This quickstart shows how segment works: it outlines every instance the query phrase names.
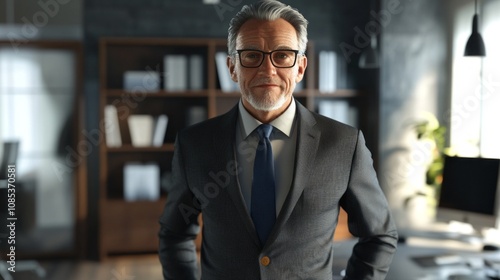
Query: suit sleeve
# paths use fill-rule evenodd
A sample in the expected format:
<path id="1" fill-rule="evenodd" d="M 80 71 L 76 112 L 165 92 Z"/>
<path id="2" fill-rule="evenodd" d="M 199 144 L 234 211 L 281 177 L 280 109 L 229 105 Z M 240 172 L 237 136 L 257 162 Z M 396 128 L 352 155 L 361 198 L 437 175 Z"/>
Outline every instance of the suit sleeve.
<path id="1" fill-rule="evenodd" d="M 183 161 L 181 145 L 178 137 L 176 141 L 174 154 L 172 162 L 172 180 L 167 189 L 167 201 L 162 215 L 160 219 L 159 246 L 159 256 L 162 266 L 164 279 L 182 279 L 191 280 L 197 279 L 198 272 L 197 257 L 194 241 L 199 231 L 198 217 L 200 210 L 194 197 L 187 184 L 185 167 Z"/>
<path id="2" fill-rule="evenodd" d="M 360 239 L 354 247 L 351 256 L 348 261 L 345 280 L 376 279 L 384 279 L 389 269 L 394 254 L 396 250 L 398 236 L 395 224 L 391 216 L 388 204 L 385 196 L 378 182 L 370 152 L 366 146 L 364 138 L 361 132 L 359 132 L 355 151 L 353 157 L 351 171 L 348 188 L 341 200 L 341 206 L 345 209 L 348 214 L 348 226 L 351 233 Z"/>

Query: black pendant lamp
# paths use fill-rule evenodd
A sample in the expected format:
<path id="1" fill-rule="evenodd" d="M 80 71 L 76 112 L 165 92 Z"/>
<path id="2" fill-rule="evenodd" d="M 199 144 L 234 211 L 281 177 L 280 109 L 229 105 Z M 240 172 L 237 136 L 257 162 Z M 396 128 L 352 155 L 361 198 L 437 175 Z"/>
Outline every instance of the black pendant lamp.
<path id="1" fill-rule="evenodd" d="M 475 13 L 473 19 L 472 29 L 472 33 L 469 38 L 467 42 L 464 54 L 464 56 L 484 56 L 486 55 L 485 46 L 483 39 L 481 35 L 478 31 L 478 23 L 477 4 L 477 0 L 475 0 Z"/>
<path id="2" fill-rule="evenodd" d="M 377 43 L 377 34 L 370 34 L 370 43 L 364 50 L 360 55 L 358 63 L 360 68 L 365 69 L 369 69 L 378 68 L 380 64 L 379 61 L 379 57 Z M 370 5 L 370 11 L 375 11 L 376 7 L 376 5 L 375 0 L 371 0 Z"/>
<path id="3" fill-rule="evenodd" d="M 374 68 L 378 68 L 379 66 L 379 56 L 377 52 L 377 39 L 375 35 L 371 35 L 371 40 L 370 44 L 363 52 L 360 56 L 359 60 L 359 64 L 360 68 L 366 68 L 364 69 Z"/>

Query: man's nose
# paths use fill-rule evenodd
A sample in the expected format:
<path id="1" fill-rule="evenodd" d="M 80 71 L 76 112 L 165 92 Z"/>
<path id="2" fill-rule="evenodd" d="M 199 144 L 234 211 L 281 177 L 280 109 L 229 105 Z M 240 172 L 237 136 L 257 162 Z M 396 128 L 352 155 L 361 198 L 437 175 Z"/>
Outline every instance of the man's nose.
<path id="1" fill-rule="evenodd" d="M 276 73 L 276 67 L 272 64 L 271 57 L 271 56 L 267 54 L 264 56 L 264 60 L 259 68 L 259 72 L 269 73 L 274 74 Z"/>

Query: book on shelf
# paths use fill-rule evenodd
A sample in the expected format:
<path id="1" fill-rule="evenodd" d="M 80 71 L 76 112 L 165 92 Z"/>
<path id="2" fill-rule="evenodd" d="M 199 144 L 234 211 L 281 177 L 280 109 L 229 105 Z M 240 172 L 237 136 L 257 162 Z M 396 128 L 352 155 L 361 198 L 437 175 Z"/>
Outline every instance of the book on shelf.
<path id="1" fill-rule="evenodd" d="M 118 147 L 122 146 L 122 142 L 120 130 L 117 110 L 114 105 L 106 105 L 104 111 L 104 123 L 106 142 L 107 147 Z"/>
<path id="2" fill-rule="evenodd" d="M 164 58 L 164 89 L 167 91 L 183 91 L 187 90 L 188 86 L 188 75 L 187 71 L 188 63 L 188 59 L 186 55 L 166 55 Z"/>
<path id="3" fill-rule="evenodd" d="M 150 71 L 125 71 L 123 79 L 124 82 L 123 87 L 125 91 L 136 92 L 158 92 L 160 85 L 160 76 L 158 72 Z"/>
<path id="4" fill-rule="evenodd" d="M 336 88 L 347 88 L 347 62 L 344 56 L 337 56 L 336 62 L 337 64 L 336 70 L 337 76 L 337 80 L 336 84 L 337 84 Z"/>
<path id="5" fill-rule="evenodd" d="M 168 122 L 168 116 L 163 114 L 156 117 L 151 116 L 153 115 L 130 115 L 127 121 L 128 121 L 129 128 L 132 144 L 135 147 L 160 147 L 163 145 L 166 133 Z"/>
<path id="6" fill-rule="evenodd" d="M 149 200 L 153 201 L 159 199 L 160 195 L 160 169 L 158 163 L 145 163 L 129 162 L 124 164 L 123 176 L 124 188 L 124 198 L 126 201 Z"/>
<path id="7" fill-rule="evenodd" d="M 232 80 L 231 75 L 227 66 L 227 58 L 228 56 L 226 52 L 217 52 L 215 55 L 216 64 L 217 72 L 221 89 L 221 91 L 227 93 L 231 92 L 238 91 L 238 84 L 236 83 Z"/>
<path id="8" fill-rule="evenodd" d="M 191 55 L 189 58 L 189 85 L 191 90 L 199 90 L 203 89 L 203 56 L 201 55 Z"/>
<path id="9" fill-rule="evenodd" d="M 159 116 L 158 116 L 155 121 L 155 125 L 154 132 L 152 140 L 152 145 L 156 147 L 161 147 L 163 144 L 167 127 L 168 121 L 168 116 L 163 114 Z"/>
<path id="10" fill-rule="evenodd" d="M 152 142 L 153 128 L 154 120 L 153 116 L 149 115 L 142 115 L 136 114 L 138 115 L 130 115 L 127 120 L 128 122 L 129 128 L 132 144 L 135 147 L 146 147 L 151 146 Z"/>
<path id="11" fill-rule="evenodd" d="M 331 51 L 320 51 L 319 56 L 319 91 L 322 93 L 333 93 L 337 88 L 337 81 L 338 77 L 337 68 L 337 57 L 335 52 Z"/>
<path id="12" fill-rule="evenodd" d="M 318 103 L 318 110 L 319 114 L 323 115 L 330 118 L 346 124 L 354 127 L 358 127 L 358 115 L 357 108 L 350 105 L 347 100 L 320 100 Z"/>

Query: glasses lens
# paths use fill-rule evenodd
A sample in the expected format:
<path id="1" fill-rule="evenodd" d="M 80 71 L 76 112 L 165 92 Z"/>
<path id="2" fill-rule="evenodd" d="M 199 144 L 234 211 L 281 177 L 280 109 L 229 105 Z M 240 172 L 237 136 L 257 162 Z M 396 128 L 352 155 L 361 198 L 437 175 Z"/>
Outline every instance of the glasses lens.
<path id="1" fill-rule="evenodd" d="M 274 66 L 280 68 L 284 68 L 293 67 L 295 63 L 297 54 L 296 51 L 290 50 L 275 50 L 270 53 L 271 59 Z M 256 50 L 243 50 L 239 52 L 240 60 L 243 67 L 248 67 L 252 68 L 259 67 L 262 63 L 265 57 L 266 53 Z"/>
<path id="2" fill-rule="evenodd" d="M 296 53 L 293 51 L 281 50 L 276 51 L 272 52 L 272 60 L 275 66 L 278 67 L 291 67 L 295 64 Z"/>
<path id="3" fill-rule="evenodd" d="M 240 58 L 242 66 L 247 67 L 258 67 L 261 63 L 263 59 L 264 54 L 261 52 L 257 51 L 245 50 L 240 53 Z"/>

